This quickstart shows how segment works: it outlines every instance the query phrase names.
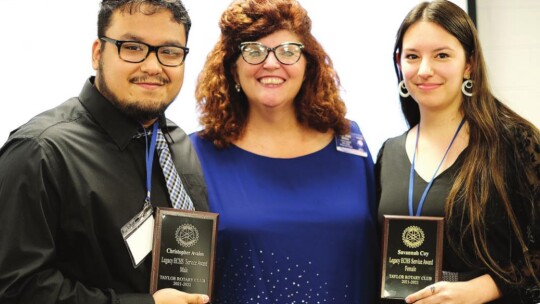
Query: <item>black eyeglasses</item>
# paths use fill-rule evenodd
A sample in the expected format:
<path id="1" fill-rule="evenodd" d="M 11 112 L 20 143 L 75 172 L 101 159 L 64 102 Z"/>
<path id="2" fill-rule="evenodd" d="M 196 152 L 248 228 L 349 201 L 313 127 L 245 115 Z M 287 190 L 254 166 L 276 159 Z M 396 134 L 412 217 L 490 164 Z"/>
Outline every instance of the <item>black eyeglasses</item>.
<path id="1" fill-rule="evenodd" d="M 304 45 L 300 43 L 286 42 L 272 48 L 266 46 L 258 42 L 242 42 L 239 46 L 243 60 L 249 64 L 256 65 L 265 61 L 271 51 L 273 52 L 277 60 L 284 65 L 291 65 L 299 61 Z"/>
<path id="2" fill-rule="evenodd" d="M 110 38 L 104 36 L 99 39 L 116 45 L 118 50 L 118 54 L 121 59 L 127 62 L 134 63 L 139 63 L 145 60 L 148 56 L 150 52 L 155 52 L 158 60 L 163 65 L 169 67 L 176 67 L 182 65 L 190 49 L 186 47 L 163 45 L 165 46 L 153 46 L 142 42 L 132 41 L 123 41 Z"/>

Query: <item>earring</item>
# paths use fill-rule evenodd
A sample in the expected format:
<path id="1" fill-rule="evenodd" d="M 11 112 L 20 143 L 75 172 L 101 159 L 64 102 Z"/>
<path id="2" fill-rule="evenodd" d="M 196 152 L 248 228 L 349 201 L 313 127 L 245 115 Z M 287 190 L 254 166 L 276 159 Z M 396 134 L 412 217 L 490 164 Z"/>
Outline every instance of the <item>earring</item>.
<path id="1" fill-rule="evenodd" d="M 241 91 L 241 87 L 239 83 L 236 83 L 235 86 L 235 90 L 239 93 Z"/>
<path id="2" fill-rule="evenodd" d="M 467 79 L 463 81 L 462 87 L 461 89 L 463 94 L 469 97 L 473 96 L 473 89 L 472 91 L 473 85 L 473 81 L 469 79 Z"/>
<path id="3" fill-rule="evenodd" d="M 404 98 L 406 98 L 410 96 L 410 93 L 405 85 L 405 83 L 403 79 L 398 85 L 398 87 L 399 95 Z"/>

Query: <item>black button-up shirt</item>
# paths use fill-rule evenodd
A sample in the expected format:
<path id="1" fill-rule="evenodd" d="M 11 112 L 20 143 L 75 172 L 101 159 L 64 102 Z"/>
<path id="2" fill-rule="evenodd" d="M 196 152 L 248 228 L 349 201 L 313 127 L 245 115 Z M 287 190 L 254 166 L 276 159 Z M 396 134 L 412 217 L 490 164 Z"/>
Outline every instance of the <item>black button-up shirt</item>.
<path id="1" fill-rule="evenodd" d="M 150 254 L 138 268 L 134 267 L 120 231 L 121 227 L 142 209 L 146 195 L 145 138 L 135 136 L 142 131 L 141 125 L 123 114 L 97 91 L 90 77 L 78 98 L 73 98 L 53 109 L 40 114 L 12 133 L 0 152 L 0 303 L 154 303 L 148 292 L 151 266 Z M 161 125 L 171 148 L 171 152 L 178 171 L 197 210 L 207 211 L 207 194 L 199 163 L 188 137 L 179 127 L 162 118 Z M 154 157 L 151 192 L 153 205 L 170 207 L 171 205 L 158 157 Z"/>

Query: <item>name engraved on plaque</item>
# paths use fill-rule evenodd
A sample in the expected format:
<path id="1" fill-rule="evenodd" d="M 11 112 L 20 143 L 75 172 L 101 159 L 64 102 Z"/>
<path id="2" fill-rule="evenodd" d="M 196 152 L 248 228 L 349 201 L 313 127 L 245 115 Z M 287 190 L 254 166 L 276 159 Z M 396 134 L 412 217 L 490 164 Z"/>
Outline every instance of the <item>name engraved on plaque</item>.
<path id="1" fill-rule="evenodd" d="M 204 252 L 197 251 L 179 250 L 170 248 L 166 248 L 166 253 L 181 256 L 179 257 L 161 257 L 160 263 L 166 266 L 169 265 L 176 265 L 179 273 L 184 276 L 163 275 L 161 273 L 159 279 L 163 281 L 171 281 L 172 286 L 181 287 L 192 287 L 197 283 L 207 284 L 207 280 L 204 278 L 190 277 L 190 270 L 193 267 L 201 267 L 203 272 L 208 272 L 209 263 Z M 202 261 L 198 258 L 204 259 Z"/>

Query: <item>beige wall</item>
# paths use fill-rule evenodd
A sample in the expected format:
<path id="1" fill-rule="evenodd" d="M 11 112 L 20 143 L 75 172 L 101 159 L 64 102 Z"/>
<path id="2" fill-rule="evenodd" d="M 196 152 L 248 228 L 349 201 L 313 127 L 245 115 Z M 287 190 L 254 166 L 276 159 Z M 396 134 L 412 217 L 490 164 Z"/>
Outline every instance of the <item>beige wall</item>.
<path id="1" fill-rule="evenodd" d="M 477 24 L 482 45 L 487 63 L 490 80 L 495 95 L 512 108 L 540 128 L 540 1 L 536 0 L 477 0 Z"/>

